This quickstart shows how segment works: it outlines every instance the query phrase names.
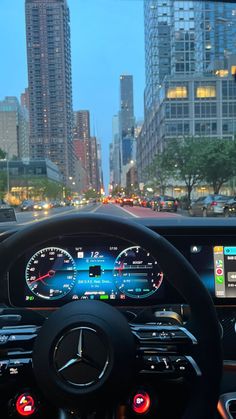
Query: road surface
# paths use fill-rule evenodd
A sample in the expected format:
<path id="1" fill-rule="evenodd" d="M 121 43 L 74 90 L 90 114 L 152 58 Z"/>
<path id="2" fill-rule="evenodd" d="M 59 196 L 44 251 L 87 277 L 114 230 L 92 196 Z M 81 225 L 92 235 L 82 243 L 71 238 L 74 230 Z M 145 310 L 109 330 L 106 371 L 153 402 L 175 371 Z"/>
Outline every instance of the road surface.
<path id="1" fill-rule="evenodd" d="M 93 213 L 118 216 L 125 218 L 153 217 L 158 218 L 178 218 L 183 216 L 179 213 L 161 212 L 153 212 L 150 208 L 134 207 L 128 207 L 130 206 L 121 207 L 116 204 L 104 204 L 98 203 L 96 204 L 89 204 L 79 207 L 68 207 L 56 208 L 51 210 L 45 211 L 38 211 L 16 212 L 17 224 L 23 224 L 25 225 L 33 223 L 43 219 L 48 219 L 52 217 L 56 217 L 60 215 L 64 215 L 72 213 L 81 213 L 79 212 Z M 4 225 L 9 224 L 13 225 L 13 223 L 0 223 L 0 227 Z"/>

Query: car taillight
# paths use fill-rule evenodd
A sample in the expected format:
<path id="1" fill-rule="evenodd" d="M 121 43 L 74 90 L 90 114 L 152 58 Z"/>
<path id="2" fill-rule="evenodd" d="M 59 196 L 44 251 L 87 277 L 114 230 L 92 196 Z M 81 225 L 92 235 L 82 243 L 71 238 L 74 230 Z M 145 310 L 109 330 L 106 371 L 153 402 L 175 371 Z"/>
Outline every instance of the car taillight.
<path id="1" fill-rule="evenodd" d="M 162 201 L 161 200 L 160 205 L 164 206 L 166 204 L 164 203 L 166 202 Z"/>
<path id="2" fill-rule="evenodd" d="M 211 204 L 211 206 L 216 206 L 217 204 L 216 200 L 215 202 L 214 200 Z"/>
<path id="3" fill-rule="evenodd" d="M 133 202 L 133 199 L 130 199 L 131 202 Z"/>

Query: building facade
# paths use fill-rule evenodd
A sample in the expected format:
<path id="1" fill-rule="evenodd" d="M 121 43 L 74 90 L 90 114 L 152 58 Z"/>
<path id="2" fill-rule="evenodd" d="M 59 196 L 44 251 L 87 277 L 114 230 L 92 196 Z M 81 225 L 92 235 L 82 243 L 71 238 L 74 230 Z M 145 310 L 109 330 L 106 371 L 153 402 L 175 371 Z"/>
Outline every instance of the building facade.
<path id="1" fill-rule="evenodd" d="M 119 123 L 119 131 L 120 153 L 120 180 L 121 186 L 125 186 L 126 182 L 126 176 L 127 168 L 131 161 L 135 159 L 134 152 L 134 131 L 135 123 L 134 112 L 133 89 L 133 75 L 120 75 L 120 100 Z"/>
<path id="2" fill-rule="evenodd" d="M 230 73 L 223 78 L 213 74 L 185 76 L 170 76 L 166 78 L 161 89 L 160 96 L 160 100 L 156 103 L 156 107 L 152 114 L 146 120 L 138 139 L 137 165 L 139 176 L 139 182 L 147 180 L 146 168 L 151 164 L 154 156 L 161 152 L 167 141 L 172 138 L 192 136 L 206 138 L 217 138 L 234 139 L 236 131 L 236 84 L 233 76 Z"/>
<path id="3" fill-rule="evenodd" d="M 119 117 L 118 115 L 114 115 L 112 119 L 112 152 L 111 161 L 113 173 L 112 177 L 113 181 L 113 186 L 117 186 L 120 185 L 121 177 L 121 149 L 120 145 L 119 128 Z"/>
<path id="4" fill-rule="evenodd" d="M 29 118 L 27 109 L 20 106 L 18 99 L 15 97 L 7 97 L 2 101 L 0 101 L 0 148 L 7 154 L 8 158 L 12 158 L 13 156 L 21 158 L 25 158 L 29 157 Z"/>
<path id="5" fill-rule="evenodd" d="M 9 189 L 12 194 L 21 199 L 27 199 L 32 196 L 33 190 L 35 184 L 35 180 L 48 180 L 57 183 L 62 183 L 62 176 L 58 168 L 59 167 L 49 160 L 36 160 L 24 159 L 22 160 L 10 160 L 7 164 L 6 160 L 0 160 L 0 172 L 9 171 Z"/>
<path id="6" fill-rule="evenodd" d="M 25 88 L 25 91 L 21 94 L 20 101 L 22 107 L 27 109 L 29 112 L 29 89 L 27 88 Z"/>
<path id="7" fill-rule="evenodd" d="M 72 99 L 71 58 L 70 31 L 70 20 L 69 9 L 66 0 L 25 0 L 26 30 L 29 92 L 30 134 L 30 154 L 33 159 L 49 158 L 60 168 L 65 182 L 67 181 L 69 176 L 73 174 L 73 151 L 72 146 L 73 124 Z"/>
<path id="8" fill-rule="evenodd" d="M 147 180 L 146 169 L 151 163 L 155 155 L 161 152 L 167 140 L 174 137 L 189 136 L 232 138 L 236 130 L 235 124 L 236 112 L 234 105 L 234 79 L 231 75 L 236 73 L 235 59 L 236 43 L 236 9 L 234 4 L 208 1 L 200 2 L 190 1 L 154 0 L 144 0 L 145 46 L 145 62 L 146 82 L 144 107 L 145 120 L 137 140 L 137 157 L 138 179 L 140 183 Z"/>
<path id="9" fill-rule="evenodd" d="M 74 112 L 74 137 L 81 139 L 82 140 L 91 138 L 90 137 L 90 114 L 88 110 L 80 110 Z"/>
<path id="10" fill-rule="evenodd" d="M 102 173 L 99 173 L 99 163 L 98 146 L 96 137 L 91 137 L 88 139 L 80 139 L 74 138 L 73 142 L 74 150 L 76 157 L 81 163 L 85 171 L 85 190 L 94 189 L 99 193 L 101 186 L 101 181 Z"/>

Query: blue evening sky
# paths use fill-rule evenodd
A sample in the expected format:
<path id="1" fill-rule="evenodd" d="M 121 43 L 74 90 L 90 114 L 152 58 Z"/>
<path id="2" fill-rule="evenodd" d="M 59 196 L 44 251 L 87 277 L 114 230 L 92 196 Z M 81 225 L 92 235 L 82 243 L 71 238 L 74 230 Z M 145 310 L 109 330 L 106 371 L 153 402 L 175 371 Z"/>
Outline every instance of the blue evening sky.
<path id="1" fill-rule="evenodd" d="M 119 106 L 119 74 L 134 74 L 134 88 L 135 114 L 137 118 L 141 118 L 143 114 L 144 68 L 144 40 L 143 17 L 143 0 L 68 0 L 71 16 L 72 71 L 73 83 L 73 104 L 74 110 L 83 109 L 89 109 L 91 113 L 91 132 L 96 134 L 100 138 L 103 152 L 103 160 L 104 180 L 107 185 L 109 178 L 109 159 L 108 146 L 111 139 L 112 116 L 117 113 Z M 1 56 L 0 73 L 0 100 L 11 95 L 19 97 L 21 93 L 27 85 L 27 69 L 25 31 L 24 0 L 0 0 L 0 52 Z"/>

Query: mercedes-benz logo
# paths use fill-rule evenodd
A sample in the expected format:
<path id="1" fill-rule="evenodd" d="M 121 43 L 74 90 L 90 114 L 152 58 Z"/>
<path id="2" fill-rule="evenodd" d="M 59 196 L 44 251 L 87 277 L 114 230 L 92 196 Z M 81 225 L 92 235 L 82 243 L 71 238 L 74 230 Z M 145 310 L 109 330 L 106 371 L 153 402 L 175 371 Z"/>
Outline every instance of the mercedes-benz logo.
<path id="1" fill-rule="evenodd" d="M 85 326 L 71 329 L 62 336 L 57 343 L 54 352 L 54 366 L 59 376 L 60 376 L 69 383 L 78 386 L 89 386 L 100 380 L 103 376 L 107 368 L 109 361 L 109 353 L 105 343 L 101 336 L 95 329 Z"/>

